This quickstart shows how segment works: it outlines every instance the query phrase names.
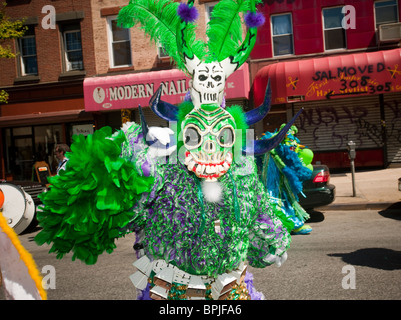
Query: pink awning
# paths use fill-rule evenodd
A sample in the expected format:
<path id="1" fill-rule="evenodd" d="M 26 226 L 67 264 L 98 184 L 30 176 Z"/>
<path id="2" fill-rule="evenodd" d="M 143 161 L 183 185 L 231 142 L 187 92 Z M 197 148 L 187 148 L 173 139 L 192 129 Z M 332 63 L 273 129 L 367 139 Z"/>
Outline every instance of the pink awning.
<path id="1" fill-rule="evenodd" d="M 99 111 L 138 108 L 138 104 L 144 107 L 149 105 L 149 100 L 159 87 L 163 85 L 162 100 L 174 104 L 178 104 L 182 102 L 189 87 L 189 78 L 181 71 L 176 69 L 168 70 L 112 76 L 87 78 L 84 81 L 84 91 L 85 111 Z M 226 81 L 226 99 L 242 98 L 248 99 L 250 90 L 248 65 L 245 63 L 242 67 L 232 74 Z"/>

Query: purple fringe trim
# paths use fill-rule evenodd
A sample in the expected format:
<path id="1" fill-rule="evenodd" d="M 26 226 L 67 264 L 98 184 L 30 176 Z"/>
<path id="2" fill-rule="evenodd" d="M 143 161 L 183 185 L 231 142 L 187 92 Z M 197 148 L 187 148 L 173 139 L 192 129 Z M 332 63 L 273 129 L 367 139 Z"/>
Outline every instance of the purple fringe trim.
<path id="1" fill-rule="evenodd" d="M 265 300 L 264 294 L 255 290 L 253 283 L 253 274 L 248 271 L 247 270 L 246 275 L 244 281 L 245 282 L 249 293 L 251 297 L 251 300 Z"/>

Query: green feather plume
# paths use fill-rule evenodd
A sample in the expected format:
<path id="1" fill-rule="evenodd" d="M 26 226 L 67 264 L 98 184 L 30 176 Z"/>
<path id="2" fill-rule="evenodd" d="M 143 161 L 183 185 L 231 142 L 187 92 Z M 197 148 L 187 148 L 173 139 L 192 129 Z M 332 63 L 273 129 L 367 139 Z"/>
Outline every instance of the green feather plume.
<path id="1" fill-rule="evenodd" d="M 239 46 L 242 41 L 242 25 L 240 15 L 240 13 L 246 12 L 250 8 L 248 0 L 222 0 L 214 7 L 211 16 L 211 20 L 209 21 L 206 33 L 209 40 L 208 45 L 209 52 L 217 61 L 221 61 L 233 54 L 233 53 Z"/>
<path id="2" fill-rule="evenodd" d="M 181 21 L 180 17 L 176 14 L 179 3 L 172 0 L 131 0 L 128 5 L 122 8 L 118 15 L 118 25 L 128 28 L 138 25 L 146 34 L 150 36 L 151 40 L 162 45 L 168 54 L 176 63 L 178 68 L 185 71 L 185 66 L 179 54 L 176 40 L 178 27 Z M 205 55 L 205 45 L 200 41 L 196 41 L 195 32 L 196 25 L 192 24 L 188 24 L 184 35 L 187 41 L 192 47 L 196 55 L 202 57 Z"/>
<path id="3" fill-rule="evenodd" d="M 221 61 L 234 53 L 239 47 L 243 41 L 242 34 L 242 25 L 241 14 L 245 13 L 248 11 L 255 11 L 255 5 L 262 2 L 261 0 L 250 1 L 248 0 L 221 0 L 213 9 L 210 22 L 209 21 L 206 33 L 209 40 L 208 45 L 209 54 L 213 56 L 216 61 Z"/>

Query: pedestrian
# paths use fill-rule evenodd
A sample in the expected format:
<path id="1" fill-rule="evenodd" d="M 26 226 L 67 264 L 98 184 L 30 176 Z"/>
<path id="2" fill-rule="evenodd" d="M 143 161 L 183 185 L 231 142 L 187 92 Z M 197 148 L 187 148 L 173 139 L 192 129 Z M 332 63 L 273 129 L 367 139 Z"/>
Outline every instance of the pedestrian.
<path id="1" fill-rule="evenodd" d="M 66 164 L 68 160 L 67 156 L 66 158 L 66 153 L 71 151 L 70 147 L 66 144 L 57 144 L 55 148 L 55 155 L 59 162 L 56 171 L 57 175 L 58 174 L 60 170 L 65 170 Z"/>

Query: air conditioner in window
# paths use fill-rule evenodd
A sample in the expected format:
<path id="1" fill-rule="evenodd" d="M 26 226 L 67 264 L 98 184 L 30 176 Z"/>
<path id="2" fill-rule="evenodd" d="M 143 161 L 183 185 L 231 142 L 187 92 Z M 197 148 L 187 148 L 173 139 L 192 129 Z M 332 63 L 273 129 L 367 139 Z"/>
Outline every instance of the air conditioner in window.
<path id="1" fill-rule="evenodd" d="M 380 42 L 386 42 L 397 41 L 401 40 L 401 23 L 392 23 L 390 24 L 384 24 L 379 26 L 379 38 Z"/>

